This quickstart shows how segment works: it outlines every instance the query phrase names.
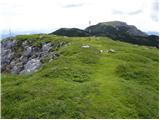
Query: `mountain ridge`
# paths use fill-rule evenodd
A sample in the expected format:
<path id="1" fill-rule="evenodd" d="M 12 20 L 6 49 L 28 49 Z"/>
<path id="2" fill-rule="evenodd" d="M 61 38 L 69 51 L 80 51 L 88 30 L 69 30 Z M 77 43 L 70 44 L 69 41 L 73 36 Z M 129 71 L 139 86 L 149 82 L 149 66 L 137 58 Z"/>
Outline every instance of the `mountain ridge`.
<path id="1" fill-rule="evenodd" d="M 95 36 L 106 36 L 112 38 L 114 40 L 119 40 L 121 41 L 130 43 L 135 44 L 151 46 L 159 47 L 159 36 L 152 37 L 152 36 L 146 34 L 148 33 L 143 32 L 133 25 L 129 25 L 125 22 L 117 21 L 112 21 L 108 22 L 101 22 L 95 25 L 90 26 L 86 28 L 83 30 L 76 28 L 69 28 L 71 29 L 65 28 L 61 28 L 49 34 L 61 35 L 70 36 L 68 37 L 73 37 L 77 36 L 78 37 Z M 82 31 L 80 32 L 84 34 L 80 34 L 79 30 L 80 31 Z"/>

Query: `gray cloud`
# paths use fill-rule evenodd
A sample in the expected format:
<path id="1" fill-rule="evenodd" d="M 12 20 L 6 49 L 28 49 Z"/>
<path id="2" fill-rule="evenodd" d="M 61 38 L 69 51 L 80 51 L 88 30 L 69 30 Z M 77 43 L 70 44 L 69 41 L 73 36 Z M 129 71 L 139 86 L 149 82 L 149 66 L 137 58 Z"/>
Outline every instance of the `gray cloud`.
<path id="1" fill-rule="evenodd" d="M 113 9 L 112 12 L 112 14 L 116 15 L 120 15 L 124 14 L 129 15 L 134 15 L 142 13 L 142 10 L 140 9 L 135 11 L 129 12 L 125 12 L 118 10 Z"/>
<path id="2" fill-rule="evenodd" d="M 159 9 L 159 4 L 158 0 L 155 0 L 152 4 L 152 9 L 156 11 L 160 10 Z"/>
<path id="3" fill-rule="evenodd" d="M 62 7 L 65 8 L 71 8 L 76 7 L 80 7 L 84 5 L 84 3 L 81 3 L 77 4 L 68 4 Z"/>
<path id="4" fill-rule="evenodd" d="M 158 22 L 158 14 L 151 14 L 150 16 L 153 21 Z"/>
<path id="5" fill-rule="evenodd" d="M 132 12 L 126 13 L 129 15 L 134 15 L 142 13 L 142 10 L 137 10 Z"/>
<path id="6" fill-rule="evenodd" d="M 113 9 L 112 11 L 113 12 L 111 13 L 116 15 L 117 13 L 117 15 L 124 14 L 124 12 L 121 12 L 123 11 Z"/>
<path id="7" fill-rule="evenodd" d="M 159 8 L 159 4 L 158 0 L 154 0 L 154 3 L 153 1 L 151 8 L 152 6 L 152 11 L 150 15 L 151 19 L 156 22 L 158 22 L 158 14 Z"/>

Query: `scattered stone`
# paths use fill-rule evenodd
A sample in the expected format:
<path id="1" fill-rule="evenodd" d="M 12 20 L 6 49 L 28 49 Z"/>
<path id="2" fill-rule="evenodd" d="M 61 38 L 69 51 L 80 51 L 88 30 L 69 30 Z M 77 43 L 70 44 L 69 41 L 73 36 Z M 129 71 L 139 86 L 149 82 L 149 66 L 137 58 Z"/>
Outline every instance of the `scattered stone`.
<path id="1" fill-rule="evenodd" d="M 53 60 L 54 59 L 50 59 L 49 62 L 52 62 Z"/>
<path id="2" fill-rule="evenodd" d="M 110 50 L 105 50 L 105 53 L 108 53 L 109 51 Z"/>
<path id="3" fill-rule="evenodd" d="M 100 53 L 103 53 L 103 50 L 100 50 Z"/>
<path id="4" fill-rule="evenodd" d="M 115 50 L 113 49 L 109 49 L 108 52 L 115 53 Z"/>
<path id="5" fill-rule="evenodd" d="M 100 53 L 104 52 L 105 53 L 113 53 L 117 52 L 113 49 L 108 49 L 110 50 L 100 50 Z"/>
<path id="6" fill-rule="evenodd" d="M 84 48 L 89 48 L 91 46 L 87 45 L 84 45 L 80 47 Z"/>

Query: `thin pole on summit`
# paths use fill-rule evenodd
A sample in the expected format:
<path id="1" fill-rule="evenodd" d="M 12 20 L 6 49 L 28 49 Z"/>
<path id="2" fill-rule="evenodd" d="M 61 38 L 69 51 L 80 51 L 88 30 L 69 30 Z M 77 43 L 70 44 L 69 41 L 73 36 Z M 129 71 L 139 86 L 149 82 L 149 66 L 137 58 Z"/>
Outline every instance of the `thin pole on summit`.
<path id="1" fill-rule="evenodd" d="M 88 31 L 90 35 L 91 35 L 91 29 L 90 28 L 91 24 L 91 20 L 89 20 L 89 27 Z M 89 40 L 91 40 L 91 36 L 89 38 Z"/>
<path id="2" fill-rule="evenodd" d="M 91 25 L 91 21 L 89 19 L 89 27 Z"/>
<path id="3" fill-rule="evenodd" d="M 91 25 L 91 20 L 89 20 L 89 28 Z M 91 33 L 91 30 L 90 27 L 88 32 Z"/>
<path id="4" fill-rule="evenodd" d="M 9 37 L 11 41 L 11 29 L 9 27 Z"/>

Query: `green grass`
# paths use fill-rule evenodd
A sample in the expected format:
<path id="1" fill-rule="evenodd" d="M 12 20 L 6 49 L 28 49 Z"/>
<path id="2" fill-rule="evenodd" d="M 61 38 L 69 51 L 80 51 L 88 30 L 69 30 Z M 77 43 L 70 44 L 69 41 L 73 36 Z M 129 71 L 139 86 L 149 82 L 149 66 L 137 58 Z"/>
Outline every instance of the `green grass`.
<path id="1" fill-rule="evenodd" d="M 43 41 L 52 42 L 59 41 L 69 43 L 57 50 L 60 55 L 59 58 L 50 62 L 46 62 L 40 70 L 30 75 L 18 75 L 2 74 L 1 84 L 2 88 L 2 118 L 147 118 L 159 118 L 158 111 L 158 92 L 159 88 L 158 83 L 158 51 L 156 48 L 141 46 L 137 46 L 126 43 L 111 40 L 110 38 L 97 37 L 90 39 L 86 37 L 76 38 L 77 37 L 69 38 L 47 35 L 44 38 L 40 39 L 38 35 L 33 35 L 29 36 L 18 36 L 17 38 L 20 42 L 24 40 L 30 40 L 32 44 L 39 45 L 39 43 Z M 99 52 L 101 50 L 107 50 L 109 49 L 113 49 L 117 52 L 113 53 Z M 89 45 L 91 48 L 81 48 L 82 45 Z"/>

